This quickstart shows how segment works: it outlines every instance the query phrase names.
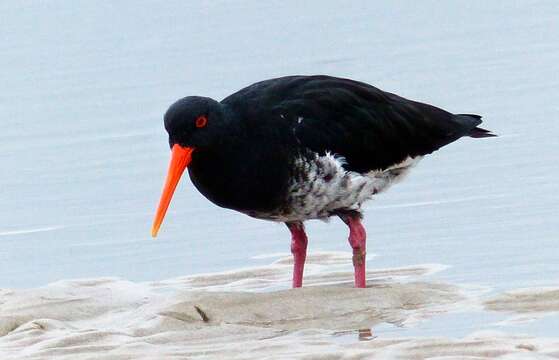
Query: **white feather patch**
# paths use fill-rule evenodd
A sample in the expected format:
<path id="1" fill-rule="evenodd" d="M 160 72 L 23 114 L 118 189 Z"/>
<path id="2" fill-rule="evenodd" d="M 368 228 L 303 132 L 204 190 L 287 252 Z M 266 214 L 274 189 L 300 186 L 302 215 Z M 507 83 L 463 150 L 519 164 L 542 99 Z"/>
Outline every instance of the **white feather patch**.
<path id="1" fill-rule="evenodd" d="M 297 159 L 294 164 L 296 170 L 296 176 L 290 180 L 286 208 L 275 214 L 253 214 L 253 216 L 285 222 L 294 221 L 303 221 L 309 219 L 326 219 L 336 210 L 359 210 L 362 204 L 374 195 L 383 191 L 403 178 L 410 168 L 417 164 L 421 157 L 413 158 L 409 157 L 402 162 L 383 170 L 376 170 L 363 174 L 356 172 L 346 171 L 343 167 L 345 162 L 344 158 L 327 153 L 324 157 L 315 154 L 313 158 L 303 157 Z"/>

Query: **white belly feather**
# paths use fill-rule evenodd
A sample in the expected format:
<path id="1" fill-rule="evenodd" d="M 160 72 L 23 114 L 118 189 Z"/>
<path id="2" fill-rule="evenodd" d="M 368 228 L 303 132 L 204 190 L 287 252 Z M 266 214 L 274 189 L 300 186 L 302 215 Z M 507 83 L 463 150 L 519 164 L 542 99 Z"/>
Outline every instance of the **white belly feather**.
<path id="1" fill-rule="evenodd" d="M 295 163 L 298 175 L 291 179 L 291 183 L 288 192 L 287 211 L 273 215 L 274 220 L 281 221 L 301 221 L 307 219 L 323 219 L 332 215 L 335 210 L 358 210 L 363 202 L 370 199 L 373 195 L 385 190 L 391 185 L 401 180 L 404 176 L 422 157 L 409 158 L 404 161 L 384 170 L 375 170 L 364 174 L 343 170 L 344 159 L 330 154 L 323 156 L 316 154 L 314 158 L 300 158 Z"/>

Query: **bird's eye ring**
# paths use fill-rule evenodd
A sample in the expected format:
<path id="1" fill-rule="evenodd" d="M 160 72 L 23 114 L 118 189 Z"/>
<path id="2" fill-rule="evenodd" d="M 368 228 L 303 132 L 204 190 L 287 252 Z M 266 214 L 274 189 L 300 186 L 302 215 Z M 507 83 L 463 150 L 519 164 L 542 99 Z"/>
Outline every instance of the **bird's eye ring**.
<path id="1" fill-rule="evenodd" d="M 195 124 L 197 128 L 202 128 L 206 126 L 208 121 L 207 117 L 205 116 L 199 116 L 196 120 Z"/>

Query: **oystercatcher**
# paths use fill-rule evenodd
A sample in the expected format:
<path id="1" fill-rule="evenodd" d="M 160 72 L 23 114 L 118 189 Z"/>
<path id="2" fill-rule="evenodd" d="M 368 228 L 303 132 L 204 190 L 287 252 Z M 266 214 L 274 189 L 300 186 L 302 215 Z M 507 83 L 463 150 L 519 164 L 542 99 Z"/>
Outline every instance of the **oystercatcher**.
<path id="1" fill-rule="evenodd" d="M 193 184 L 204 196 L 217 205 L 241 212 L 255 218 L 285 223 L 291 233 L 291 251 L 294 258 L 293 287 L 301 287 L 307 244 L 304 221 L 338 216 L 349 228 L 349 242 L 352 248 L 356 287 L 365 287 L 366 232 L 361 222 L 361 205 L 399 180 L 424 156 L 464 136 L 480 138 L 496 135 L 476 126 L 482 123 L 480 115 L 453 114 L 431 105 L 409 100 L 358 81 L 327 76 L 288 76 L 255 83 L 229 96 L 220 102 L 206 97 L 191 96 L 183 98 L 171 105 L 163 118 L 172 151 L 168 174 L 152 228 L 152 237 L 156 236 L 182 173 L 187 168 Z"/>

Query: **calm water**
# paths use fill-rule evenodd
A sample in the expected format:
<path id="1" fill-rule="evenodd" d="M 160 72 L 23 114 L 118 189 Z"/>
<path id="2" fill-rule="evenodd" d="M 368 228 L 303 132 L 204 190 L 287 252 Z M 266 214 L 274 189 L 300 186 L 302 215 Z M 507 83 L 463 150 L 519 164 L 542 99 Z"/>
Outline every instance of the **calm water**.
<path id="1" fill-rule="evenodd" d="M 213 2 L 201 5 L 196 2 L 169 1 L 164 4 L 149 1 L 93 2 L 51 1 L 47 2 L 15 1 L 0 3 L 0 203 L 0 287 L 36 287 L 62 278 L 118 276 L 133 280 L 155 280 L 187 274 L 224 270 L 267 262 L 250 258 L 256 255 L 289 251 L 289 235 L 284 226 L 260 221 L 214 206 L 197 193 L 186 177 L 180 186 L 157 241 L 150 238 L 149 230 L 170 156 L 161 117 L 169 104 L 185 95 L 204 95 L 219 99 L 257 80 L 290 74 L 327 74 L 355 78 L 416 100 L 428 102 L 455 112 L 483 114 L 486 127 L 502 136 L 493 140 L 464 139 L 423 160 L 406 181 L 367 205 L 366 217 L 370 252 L 378 255 L 369 266 L 388 267 L 434 262 L 452 266 L 435 278 L 455 283 L 481 285 L 496 290 L 556 284 L 559 273 L 559 186 L 556 181 L 559 174 L 559 6 L 553 1 L 440 3 L 433 2 L 385 4 L 355 1 L 346 7 L 322 2 Z M 348 250 L 346 228 L 339 220 L 309 223 L 310 250 Z"/>

